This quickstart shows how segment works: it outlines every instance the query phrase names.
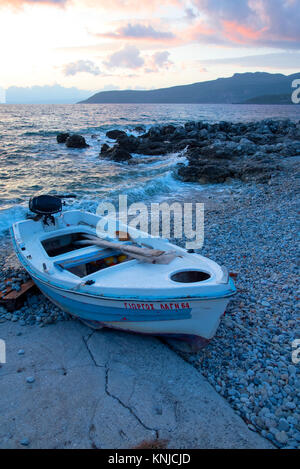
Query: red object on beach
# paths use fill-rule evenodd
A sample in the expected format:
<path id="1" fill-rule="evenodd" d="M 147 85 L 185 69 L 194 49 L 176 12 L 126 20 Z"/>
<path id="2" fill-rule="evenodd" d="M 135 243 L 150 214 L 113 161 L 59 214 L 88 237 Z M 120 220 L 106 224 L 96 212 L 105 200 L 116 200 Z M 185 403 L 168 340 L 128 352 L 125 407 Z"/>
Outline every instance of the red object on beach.
<path id="1" fill-rule="evenodd" d="M 5 292 L 1 291 L 0 292 L 0 304 L 2 304 L 8 310 L 12 311 L 15 307 L 17 303 L 20 299 L 25 299 L 25 294 L 35 286 L 34 282 L 31 279 L 26 282 L 22 284 L 19 291 L 15 290 L 9 285 L 7 287 Z M 5 282 L 6 283 L 11 281 L 11 279 L 6 279 Z"/>
<path id="2" fill-rule="evenodd" d="M 232 278 L 237 278 L 238 276 L 238 274 L 234 272 L 229 272 L 229 276 Z"/>

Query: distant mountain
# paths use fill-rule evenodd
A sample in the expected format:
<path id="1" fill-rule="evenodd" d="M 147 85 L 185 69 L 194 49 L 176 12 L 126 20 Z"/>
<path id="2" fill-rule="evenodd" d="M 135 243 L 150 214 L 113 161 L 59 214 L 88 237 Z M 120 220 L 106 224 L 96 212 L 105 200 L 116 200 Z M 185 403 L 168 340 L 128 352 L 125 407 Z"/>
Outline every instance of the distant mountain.
<path id="1" fill-rule="evenodd" d="M 109 91 L 99 92 L 80 103 L 240 103 L 260 96 L 271 95 L 291 95 L 293 90 L 291 86 L 293 79 L 300 79 L 300 73 L 287 76 L 282 74 L 271 74 L 263 72 L 258 72 L 254 73 L 237 73 L 228 78 L 221 78 L 214 80 L 185 85 L 153 90 L 141 91 L 137 90 Z"/>
<path id="2" fill-rule="evenodd" d="M 291 94 L 277 94 L 275 95 L 268 95 L 258 96 L 254 98 L 251 98 L 241 103 L 242 104 L 291 104 Z"/>
<path id="3" fill-rule="evenodd" d="M 57 85 L 49 86 L 19 87 L 11 86 L 6 91 L 6 104 L 74 104 L 79 100 L 86 99 L 91 93 L 91 91 L 77 89 L 76 87 L 67 88 Z"/>

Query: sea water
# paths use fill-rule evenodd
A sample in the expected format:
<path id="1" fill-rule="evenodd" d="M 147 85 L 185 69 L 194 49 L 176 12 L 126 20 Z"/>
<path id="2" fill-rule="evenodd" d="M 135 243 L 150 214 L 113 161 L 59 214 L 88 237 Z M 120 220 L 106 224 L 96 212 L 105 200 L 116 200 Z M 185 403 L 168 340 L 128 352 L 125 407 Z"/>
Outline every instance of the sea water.
<path id="1" fill-rule="evenodd" d="M 77 197 L 76 201 L 72 201 L 72 207 L 95 211 L 100 201 L 117 201 L 119 195 L 123 194 L 128 196 L 128 203 L 160 201 L 163 199 L 184 197 L 189 191 L 202 191 L 201 185 L 182 183 L 174 178 L 173 171 L 177 163 L 182 160 L 182 155 L 174 154 L 158 157 L 154 162 L 131 165 L 104 160 L 99 157 L 102 143 L 114 144 L 106 136 L 107 130 L 120 129 L 135 134 L 134 128 L 141 124 L 148 128 L 152 125 L 171 123 L 177 125 L 192 120 L 245 122 L 267 118 L 300 120 L 300 107 L 295 105 L 255 105 L 161 104 L 120 104 L 28 105 L 9 105 L 1 104 L 0 109 L 0 234 L 5 232 L 14 221 L 20 220 L 26 216 L 29 198 L 34 195 L 45 193 L 75 193 Z M 56 135 L 61 132 L 78 133 L 84 136 L 90 146 L 85 149 L 70 149 L 56 141 Z M 140 154 L 136 158 L 143 158 Z"/>

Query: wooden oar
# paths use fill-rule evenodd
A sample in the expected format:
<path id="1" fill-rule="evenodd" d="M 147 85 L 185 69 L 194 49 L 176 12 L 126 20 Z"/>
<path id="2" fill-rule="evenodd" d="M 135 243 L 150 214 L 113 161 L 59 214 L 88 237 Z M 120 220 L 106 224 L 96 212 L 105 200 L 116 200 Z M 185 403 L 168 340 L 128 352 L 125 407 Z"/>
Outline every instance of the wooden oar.
<path id="1" fill-rule="evenodd" d="M 101 238 L 93 236 L 94 235 L 85 235 L 86 238 L 96 244 L 100 246 L 117 249 L 121 249 L 127 252 L 145 256 L 154 256 L 156 257 L 161 255 L 165 253 L 165 251 L 158 250 L 149 248 L 144 248 L 136 246 L 129 245 L 121 243 L 113 242 L 101 239 Z"/>
<path id="2" fill-rule="evenodd" d="M 118 250 L 127 255 L 138 260 L 150 263 L 169 264 L 175 257 L 179 257 L 176 251 L 171 251 L 167 252 L 159 250 L 146 248 L 142 248 L 137 246 L 128 245 L 121 243 L 117 243 L 109 241 L 104 240 L 94 236 L 86 235 L 87 239 L 85 240 L 77 241 L 76 244 L 85 245 L 95 245 L 106 248 Z"/>

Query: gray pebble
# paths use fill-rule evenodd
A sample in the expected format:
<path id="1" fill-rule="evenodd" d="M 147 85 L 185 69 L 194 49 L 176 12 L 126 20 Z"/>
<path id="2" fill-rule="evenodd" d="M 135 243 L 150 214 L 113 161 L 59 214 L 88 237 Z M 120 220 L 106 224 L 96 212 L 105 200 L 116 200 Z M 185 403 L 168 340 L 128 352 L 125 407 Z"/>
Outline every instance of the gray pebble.
<path id="1" fill-rule="evenodd" d="M 35 382 L 35 378 L 33 377 L 27 377 L 26 379 L 27 383 L 31 383 L 30 384 Z"/>
<path id="2" fill-rule="evenodd" d="M 290 428 L 290 426 L 288 422 L 283 418 L 282 417 L 279 421 L 278 427 L 277 427 L 279 431 L 283 431 L 288 432 Z"/>
<path id="3" fill-rule="evenodd" d="M 20 443 L 22 446 L 29 446 L 30 444 L 30 443 L 29 439 L 25 438 L 21 440 Z"/>
<path id="4" fill-rule="evenodd" d="M 286 444 L 288 440 L 288 437 L 285 431 L 280 431 L 275 434 L 275 437 L 278 442 L 282 444 Z"/>

